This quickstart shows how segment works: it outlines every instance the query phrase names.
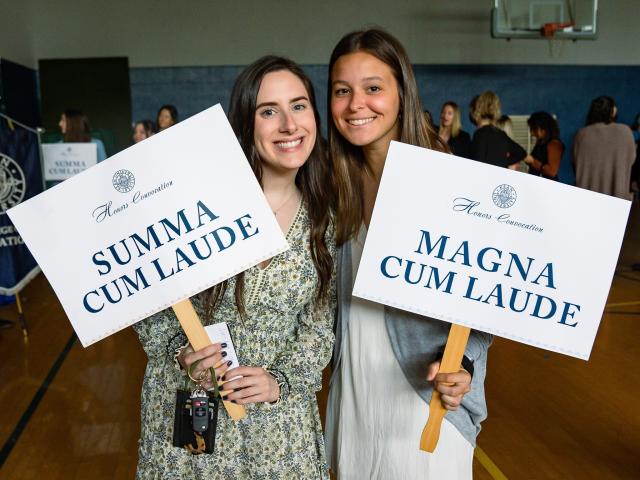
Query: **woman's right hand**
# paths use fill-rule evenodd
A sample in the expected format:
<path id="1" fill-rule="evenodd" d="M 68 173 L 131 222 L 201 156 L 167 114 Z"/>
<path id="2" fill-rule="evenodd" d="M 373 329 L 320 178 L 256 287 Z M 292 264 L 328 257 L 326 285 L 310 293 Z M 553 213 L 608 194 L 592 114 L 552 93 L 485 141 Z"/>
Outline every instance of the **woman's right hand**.
<path id="1" fill-rule="evenodd" d="M 205 379 L 200 384 L 206 389 L 214 388 L 209 369 L 214 368 L 216 378 L 220 377 L 226 372 L 229 367 L 231 362 L 227 360 L 226 343 L 215 343 L 195 352 L 190 345 L 184 349 L 178 360 L 188 373 L 193 363 L 198 362 L 190 373 L 190 377 L 197 380 L 201 378 Z"/>

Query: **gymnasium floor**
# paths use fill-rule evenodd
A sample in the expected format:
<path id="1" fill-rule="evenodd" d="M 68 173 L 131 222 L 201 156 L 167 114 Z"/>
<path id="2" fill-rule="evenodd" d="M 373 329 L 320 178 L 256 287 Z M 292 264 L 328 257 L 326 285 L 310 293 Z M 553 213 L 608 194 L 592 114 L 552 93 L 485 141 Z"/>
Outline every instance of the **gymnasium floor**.
<path id="1" fill-rule="evenodd" d="M 640 479 L 640 414 L 637 405 L 640 388 L 640 272 L 631 271 L 630 264 L 640 261 L 640 205 L 633 208 L 615 278 L 590 361 L 586 362 L 498 338 L 491 348 L 486 386 L 489 415 L 478 441 L 474 470 L 475 479 Z M 127 329 L 86 349 L 76 341 L 70 325 L 44 276 L 40 275 L 22 291 L 23 306 L 31 329 L 26 343 L 19 327 L 0 332 L 0 479 L 127 479 L 134 477 L 139 429 L 139 392 L 146 358 L 132 329 Z M 15 306 L 0 307 L 0 317 L 18 322 Z M 584 275 L 589 275 L 589 259 L 584 260 Z M 326 395 L 324 389 L 319 396 L 322 408 Z"/>

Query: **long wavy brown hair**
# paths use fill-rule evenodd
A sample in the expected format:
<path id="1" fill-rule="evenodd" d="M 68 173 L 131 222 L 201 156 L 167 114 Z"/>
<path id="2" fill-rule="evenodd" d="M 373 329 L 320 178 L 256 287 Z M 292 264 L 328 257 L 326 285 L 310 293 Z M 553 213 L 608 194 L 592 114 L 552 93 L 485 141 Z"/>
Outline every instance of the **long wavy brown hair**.
<path id="1" fill-rule="evenodd" d="M 330 219 L 330 206 L 332 202 L 332 189 L 330 168 L 320 131 L 320 119 L 316 104 L 313 86 L 309 78 L 296 63 L 286 58 L 268 55 L 260 58 L 241 72 L 235 83 L 231 94 L 228 117 L 234 131 L 256 177 L 262 186 L 262 161 L 258 154 L 254 141 L 255 117 L 257 97 L 263 78 L 269 73 L 286 70 L 290 72 L 300 79 L 306 89 L 314 114 L 317 132 L 314 145 L 309 157 L 303 166 L 298 170 L 295 181 L 307 209 L 311 226 L 309 241 L 311 254 L 318 276 L 317 301 L 323 301 L 328 294 L 333 265 L 332 258 L 326 243 L 326 234 Z M 223 297 L 228 285 L 226 280 L 205 292 L 205 309 L 209 317 Z M 234 293 L 236 305 L 242 316 L 245 312 L 244 303 L 244 273 L 236 275 L 236 284 Z"/>
<path id="2" fill-rule="evenodd" d="M 87 116 L 80 109 L 69 108 L 63 111 L 64 118 L 65 116 L 66 129 L 63 135 L 64 142 L 91 142 L 92 139 L 90 127 Z"/>
<path id="3" fill-rule="evenodd" d="M 447 148 L 423 113 L 423 108 L 411 63 L 402 44 L 389 33 L 378 28 L 372 28 L 348 33 L 338 42 L 331 55 L 329 66 L 329 78 L 327 95 L 329 118 L 331 118 L 332 79 L 334 65 L 341 56 L 352 53 L 364 52 L 372 55 L 389 66 L 397 82 L 400 100 L 400 129 L 398 141 L 439 151 L 448 152 Z M 333 165 L 333 176 L 336 193 L 336 241 L 339 245 L 355 236 L 364 219 L 363 190 L 362 176 L 367 167 L 361 148 L 351 144 L 341 135 L 334 123 L 330 122 L 328 133 L 330 155 Z"/>

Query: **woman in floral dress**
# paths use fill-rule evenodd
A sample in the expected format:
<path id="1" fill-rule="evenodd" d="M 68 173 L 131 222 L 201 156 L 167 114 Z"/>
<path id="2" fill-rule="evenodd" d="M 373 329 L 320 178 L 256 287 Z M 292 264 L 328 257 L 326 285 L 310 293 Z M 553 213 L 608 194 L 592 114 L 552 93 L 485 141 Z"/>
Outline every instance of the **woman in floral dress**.
<path id="1" fill-rule="evenodd" d="M 142 390 L 142 426 L 137 477 L 143 479 L 153 478 L 198 479 L 328 479 L 322 432 L 315 394 L 320 388 L 322 371 L 331 357 L 335 301 L 333 225 L 327 206 L 331 203 L 330 178 L 319 133 L 319 121 L 311 82 L 298 66 L 287 59 L 267 55 L 242 71 L 232 92 L 229 117 L 233 127 L 291 249 L 192 299 L 204 324 L 228 322 L 241 367 L 227 370 L 225 344 L 215 344 L 196 352 L 188 345 L 172 312 L 166 309 L 135 326 L 149 359 Z M 188 369 L 194 363 L 191 375 L 195 378 L 212 367 L 223 385 L 226 400 L 246 406 L 247 416 L 238 422 L 233 421 L 222 407 L 219 411 L 215 447 L 213 454 L 192 455 L 184 449 L 172 446 L 173 421 L 176 389 L 183 388 L 185 375 L 174 363 L 174 352 L 177 348 L 176 358 L 182 368 Z M 203 386 L 213 387 L 210 378 Z"/>

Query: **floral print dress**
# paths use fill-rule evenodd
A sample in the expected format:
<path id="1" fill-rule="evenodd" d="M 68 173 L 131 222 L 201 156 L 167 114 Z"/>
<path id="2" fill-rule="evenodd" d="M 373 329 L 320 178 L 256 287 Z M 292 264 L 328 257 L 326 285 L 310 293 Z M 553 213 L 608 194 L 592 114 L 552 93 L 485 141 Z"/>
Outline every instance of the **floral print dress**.
<path id="1" fill-rule="evenodd" d="M 305 206 L 301 203 L 287 234 L 289 250 L 273 258 L 266 268 L 254 267 L 245 272 L 244 289 L 246 316 L 241 319 L 235 305 L 234 294 L 235 280 L 231 279 L 221 303 L 211 318 L 203 319 L 201 306 L 194 296 L 194 304 L 204 324 L 227 321 L 240 363 L 246 366 L 263 366 L 282 375 L 289 393 L 277 404 L 251 404 L 246 406 L 247 417 L 235 423 L 220 403 L 214 453 L 193 456 L 184 449 L 172 446 L 172 440 L 176 390 L 185 387 L 185 375 L 175 367 L 171 342 L 181 331 L 178 321 L 170 308 L 138 323 L 134 327 L 148 356 L 148 361 L 142 389 L 141 434 L 137 479 L 205 479 L 209 480 L 274 479 L 328 479 L 323 436 L 315 394 L 321 387 L 322 370 L 330 359 L 333 342 L 333 325 L 335 309 L 335 246 L 332 227 L 327 230 L 327 245 L 334 260 L 334 271 L 327 301 L 316 302 L 317 275 L 309 247 L 310 224 Z"/>

